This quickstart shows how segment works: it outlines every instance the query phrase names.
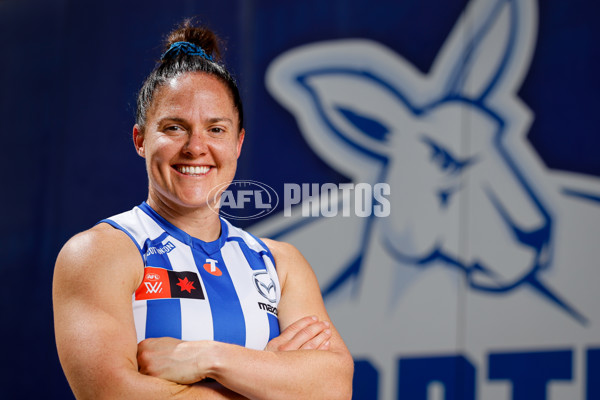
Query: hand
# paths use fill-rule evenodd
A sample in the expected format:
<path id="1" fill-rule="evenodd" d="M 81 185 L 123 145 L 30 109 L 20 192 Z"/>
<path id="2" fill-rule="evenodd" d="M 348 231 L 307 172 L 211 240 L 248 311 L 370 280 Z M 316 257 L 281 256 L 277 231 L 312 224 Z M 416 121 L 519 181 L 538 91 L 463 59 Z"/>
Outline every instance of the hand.
<path id="1" fill-rule="evenodd" d="M 300 319 L 288 326 L 279 336 L 271 340 L 264 350 L 271 351 L 307 350 L 309 349 L 328 350 L 330 345 L 329 340 L 331 337 L 330 323 L 326 321 L 318 321 L 317 317 L 313 316 Z"/>
<path id="2" fill-rule="evenodd" d="M 142 374 L 158 377 L 182 384 L 189 384 L 201 381 L 205 378 L 208 372 L 207 353 L 206 352 L 209 348 L 209 342 L 198 341 L 196 342 L 187 342 L 168 337 L 147 339 L 138 344 L 138 349 L 137 358 L 139 370 Z"/>

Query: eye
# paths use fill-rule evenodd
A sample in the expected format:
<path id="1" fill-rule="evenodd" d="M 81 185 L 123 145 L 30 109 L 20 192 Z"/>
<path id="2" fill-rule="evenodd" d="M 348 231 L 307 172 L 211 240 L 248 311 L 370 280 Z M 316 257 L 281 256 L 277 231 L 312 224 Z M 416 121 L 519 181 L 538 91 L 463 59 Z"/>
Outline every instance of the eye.
<path id="1" fill-rule="evenodd" d="M 390 131 L 387 126 L 376 120 L 365 115 L 362 115 L 350 109 L 340 107 L 336 107 L 337 111 L 344 116 L 347 121 L 348 121 L 361 131 L 370 137 L 380 141 L 385 141 Z"/>
<path id="2" fill-rule="evenodd" d="M 184 130 L 184 128 L 179 125 L 168 125 L 163 129 L 167 132 L 183 132 Z"/>
<path id="3" fill-rule="evenodd" d="M 213 127 L 208 130 L 212 133 L 216 133 L 219 134 L 225 132 L 225 130 L 223 128 L 219 127 Z"/>
<path id="4" fill-rule="evenodd" d="M 431 161 L 439 167 L 444 172 L 448 174 L 455 175 L 461 173 L 463 169 L 471 165 L 475 161 L 474 157 L 462 159 L 459 159 L 451 154 L 450 151 L 445 148 L 428 137 L 423 137 L 422 140 L 431 150 Z"/>

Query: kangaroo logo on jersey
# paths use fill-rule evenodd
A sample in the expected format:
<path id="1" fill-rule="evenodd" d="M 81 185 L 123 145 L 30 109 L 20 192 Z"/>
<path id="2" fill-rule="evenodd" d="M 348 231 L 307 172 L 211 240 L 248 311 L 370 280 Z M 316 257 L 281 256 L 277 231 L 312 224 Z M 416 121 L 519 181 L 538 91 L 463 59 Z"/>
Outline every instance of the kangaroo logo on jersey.
<path id="1" fill-rule="evenodd" d="M 253 280 L 256 288 L 260 295 L 262 296 L 270 302 L 274 304 L 277 300 L 275 284 L 270 276 L 266 270 L 258 271 L 253 274 Z"/>
<path id="2" fill-rule="evenodd" d="M 138 288 L 135 293 L 135 300 L 142 300 L 161 299 L 170 298 L 183 298 L 204 299 L 205 297 L 200 284 L 198 274 L 190 271 L 175 271 L 154 267 L 146 267 L 144 273 L 144 279 Z"/>

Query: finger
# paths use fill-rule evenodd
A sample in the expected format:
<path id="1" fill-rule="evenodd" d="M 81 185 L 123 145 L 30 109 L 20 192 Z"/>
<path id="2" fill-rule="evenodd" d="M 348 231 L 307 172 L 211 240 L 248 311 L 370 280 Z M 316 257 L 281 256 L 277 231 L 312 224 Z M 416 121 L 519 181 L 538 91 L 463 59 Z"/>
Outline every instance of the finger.
<path id="1" fill-rule="evenodd" d="M 279 350 L 294 350 L 299 349 L 308 342 L 312 340 L 316 337 L 321 333 L 331 327 L 327 321 L 321 321 L 309 325 L 297 332 L 292 339 L 287 342 L 279 346 Z"/>
<path id="2" fill-rule="evenodd" d="M 321 350 L 329 350 L 330 346 L 330 342 L 331 341 L 327 340 L 316 349 Z"/>
<path id="3" fill-rule="evenodd" d="M 300 319 L 296 321 L 290 325 L 281 333 L 279 337 L 287 341 L 292 339 L 301 331 L 310 325 L 318 322 L 318 318 L 315 316 L 308 316 Z"/>
<path id="4" fill-rule="evenodd" d="M 293 339 L 295 335 L 303 329 L 312 324 L 316 323 L 319 319 L 315 316 L 308 316 L 300 319 L 296 321 L 284 329 L 280 334 L 280 335 L 268 342 L 264 350 L 273 351 L 280 351 L 279 347 Z"/>
<path id="5" fill-rule="evenodd" d="M 331 337 L 331 329 L 325 329 L 317 335 L 303 344 L 300 348 L 304 350 L 317 349 L 329 349 L 329 341 Z"/>

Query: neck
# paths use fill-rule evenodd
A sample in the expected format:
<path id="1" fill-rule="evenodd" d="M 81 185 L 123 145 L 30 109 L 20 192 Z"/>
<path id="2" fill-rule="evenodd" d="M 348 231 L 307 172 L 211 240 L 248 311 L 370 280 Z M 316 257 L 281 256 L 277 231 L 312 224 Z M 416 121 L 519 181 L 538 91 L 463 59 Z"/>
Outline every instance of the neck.
<path id="1" fill-rule="evenodd" d="M 189 208 L 167 202 L 157 198 L 155 196 L 149 195 L 147 202 L 150 207 L 169 222 L 180 229 L 192 236 L 206 242 L 210 242 L 218 239 L 221 233 L 221 224 L 219 216 L 215 211 L 210 209 L 207 205 L 203 207 Z"/>

